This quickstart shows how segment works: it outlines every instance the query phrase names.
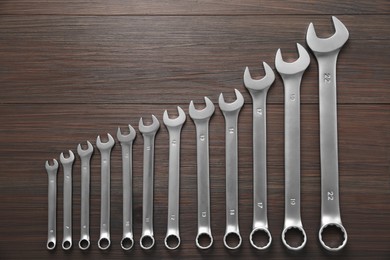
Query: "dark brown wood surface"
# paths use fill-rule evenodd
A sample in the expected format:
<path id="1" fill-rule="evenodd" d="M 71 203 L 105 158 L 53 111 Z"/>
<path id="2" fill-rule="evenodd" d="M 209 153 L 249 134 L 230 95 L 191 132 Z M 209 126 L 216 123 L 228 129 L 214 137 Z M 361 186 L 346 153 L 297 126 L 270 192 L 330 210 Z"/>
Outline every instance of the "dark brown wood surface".
<path id="1" fill-rule="evenodd" d="M 69 1 L 4 0 L 0 4 L 0 259 L 238 259 L 390 259 L 390 66 L 388 60 L 390 56 L 390 3 L 384 0 L 362 1 L 222 1 L 101 1 Z M 166 108 L 173 115 L 177 113 L 175 107 L 179 105 L 187 111 L 190 99 L 201 105 L 204 96 L 208 96 L 216 103 L 220 92 L 232 99 L 234 87 L 243 92 L 246 103 L 239 118 L 239 216 L 243 245 L 236 253 L 226 250 L 222 243 L 225 227 L 224 119 L 218 107 L 211 121 L 210 154 L 213 248 L 206 251 L 197 250 L 194 242 L 197 226 L 195 127 L 188 116 L 182 133 L 180 211 L 181 247 L 175 251 L 165 249 L 163 241 L 166 232 L 168 176 L 167 130 L 162 126 L 156 138 L 155 187 L 154 209 L 156 246 L 152 251 L 143 251 L 139 246 L 142 212 L 142 162 L 143 140 L 138 132 L 133 151 L 133 202 L 135 247 L 126 253 L 119 246 L 122 230 L 121 152 L 119 142 L 112 152 L 111 189 L 111 226 L 112 246 L 108 252 L 98 250 L 100 202 L 100 155 L 96 149 L 92 159 L 91 186 L 91 248 L 84 253 L 77 247 L 80 229 L 80 160 L 76 158 L 73 175 L 73 248 L 68 252 L 62 251 L 62 168 L 58 174 L 57 225 L 57 248 L 52 252 L 46 251 L 47 221 L 47 176 L 43 165 L 47 159 L 58 158 L 60 153 L 72 149 L 75 153 L 77 144 L 89 140 L 95 143 L 96 135 L 115 134 L 117 126 L 125 127 L 129 122 L 137 129 L 139 116 L 149 120 L 154 113 L 162 122 L 162 113 Z M 268 141 L 268 214 L 273 243 L 269 251 L 260 253 L 251 247 L 248 239 L 252 223 L 252 102 L 242 83 L 244 66 L 250 66 L 253 75 L 262 76 L 261 62 L 265 61 L 273 66 L 276 49 L 281 47 L 285 58 L 293 60 L 297 57 L 295 43 L 304 43 L 308 23 L 314 22 L 319 35 L 325 37 L 333 33 L 330 15 L 337 15 L 350 30 L 350 39 L 340 53 L 337 72 L 340 185 L 341 213 L 349 238 L 347 246 L 340 254 L 330 255 L 322 250 L 317 236 L 320 223 L 320 178 L 317 65 L 313 56 L 301 86 L 301 177 L 302 219 L 309 239 L 305 250 L 294 255 L 285 250 L 280 238 L 284 215 L 284 177 L 283 84 L 278 76 L 268 95 Z"/>

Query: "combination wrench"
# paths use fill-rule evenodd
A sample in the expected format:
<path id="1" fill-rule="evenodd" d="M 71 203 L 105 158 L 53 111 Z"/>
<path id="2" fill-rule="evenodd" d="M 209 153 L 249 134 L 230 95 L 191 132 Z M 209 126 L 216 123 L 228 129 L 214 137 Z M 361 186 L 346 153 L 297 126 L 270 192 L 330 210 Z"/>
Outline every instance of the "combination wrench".
<path id="1" fill-rule="evenodd" d="M 307 44 L 313 52 L 317 60 L 319 69 L 319 100 L 320 134 L 321 181 L 321 227 L 319 231 L 319 241 L 324 248 L 330 251 L 337 251 L 343 248 L 347 242 L 347 233 L 341 221 L 339 201 L 339 188 L 338 149 L 337 126 L 337 100 L 336 77 L 336 66 L 338 55 L 342 47 L 349 38 L 349 32 L 342 22 L 333 16 L 332 18 L 335 30 L 335 34 L 329 38 L 323 39 L 317 37 L 313 24 L 309 25 L 306 37 Z M 339 230 L 339 234 L 343 239 L 341 244 L 337 242 L 331 243 L 324 241 L 323 234 L 328 228 L 333 226 Z"/>
<path id="2" fill-rule="evenodd" d="M 179 247 L 181 242 L 180 238 L 179 225 L 179 216 L 180 172 L 180 147 L 181 131 L 182 127 L 186 120 L 186 116 L 184 111 L 178 106 L 177 109 L 179 114 L 177 118 L 173 119 L 169 118 L 167 110 L 164 111 L 163 117 L 163 121 L 168 131 L 169 135 L 169 169 L 168 202 L 168 207 L 167 230 L 166 235 L 164 241 L 166 248 L 173 250 Z"/>
<path id="3" fill-rule="evenodd" d="M 241 246 L 242 239 L 239 230 L 238 207 L 238 134 L 238 130 L 237 126 L 239 113 L 244 103 L 244 99 L 241 93 L 235 88 L 236 99 L 234 102 L 226 104 L 222 92 L 219 97 L 219 106 L 225 118 L 225 139 L 226 145 L 225 149 L 226 177 L 226 228 L 223 240 L 225 247 L 232 250 L 237 249 Z"/>
<path id="4" fill-rule="evenodd" d="M 195 107 L 193 101 L 190 102 L 189 109 L 189 114 L 195 125 L 196 129 L 197 151 L 197 177 L 198 223 L 198 229 L 195 241 L 198 248 L 203 249 L 207 249 L 211 247 L 213 243 L 213 239 L 211 230 L 210 215 L 211 215 L 210 208 L 209 159 L 209 123 L 210 119 L 214 113 L 215 109 L 213 102 L 205 96 L 204 100 L 206 105 L 204 109 L 198 110 Z"/>
<path id="5" fill-rule="evenodd" d="M 140 243 L 141 248 L 148 250 L 154 246 L 155 241 L 154 237 L 153 224 L 153 198 L 154 158 L 154 149 L 155 137 L 158 130 L 159 130 L 160 124 L 157 118 L 152 114 L 152 120 L 153 120 L 151 125 L 144 125 L 142 117 L 140 118 L 139 125 L 139 130 L 142 134 L 144 141 L 144 148 L 143 171 L 143 206 L 142 229 L 142 233 Z"/>
<path id="6" fill-rule="evenodd" d="M 128 126 L 129 134 L 123 135 L 119 126 L 117 132 L 117 138 L 121 144 L 122 154 L 122 164 L 123 198 L 123 220 L 122 235 L 121 246 L 123 250 L 130 250 L 134 244 L 133 236 L 132 201 L 132 148 L 133 142 L 136 136 L 136 132 L 133 127 L 129 124 Z"/>
<path id="7" fill-rule="evenodd" d="M 60 161 L 63 167 L 64 176 L 63 191 L 63 237 L 62 248 L 65 250 L 69 250 L 72 246 L 72 169 L 75 157 L 72 151 L 69 149 L 69 157 L 65 158 L 64 153 L 61 153 L 60 157 Z"/>
<path id="8" fill-rule="evenodd" d="M 77 152 L 81 160 L 81 219 L 80 223 L 81 225 L 80 229 L 81 231 L 79 243 L 79 247 L 81 250 L 85 250 L 89 248 L 90 244 L 90 234 L 89 230 L 90 226 L 89 224 L 90 198 L 90 160 L 94 150 L 92 144 L 87 140 L 87 149 L 83 150 L 80 143 L 77 147 Z"/>
<path id="9" fill-rule="evenodd" d="M 57 174 L 59 165 L 56 159 L 53 159 L 53 163 L 51 166 L 47 160 L 45 166 L 46 171 L 48 175 L 48 232 L 47 245 L 46 245 L 48 250 L 54 250 L 56 246 L 56 211 L 57 189 Z"/>
<path id="10" fill-rule="evenodd" d="M 304 72 L 310 63 L 310 57 L 306 50 L 299 43 L 297 45 L 299 57 L 295 62 L 289 63 L 285 62 L 282 57 L 281 50 L 278 48 L 275 59 L 275 66 L 281 77 L 284 83 L 285 107 L 285 116 L 284 120 L 285 136 L 285 211 L 284 228 L 282 234 L 282 240 L 285 246 L 291 250 L 299 250 L 305 247 L 307 239 L 301 220 L 300 205 L 300 86 L 302 77 Z M 288 233 L 293 234 L 295 230 L 300 233 L 302 240 L 297 242 L 285 238 Z"/>
<path id="11" fill-rule="evenodd" d="M 115 143 L 113 137 L 109 134 L 107 134 L 108 138 L 108 142 L 102 143 L 99 135 L 97 138 L 96 145 L 101 155 L 101 208 L 100 215 L 101 213 L 100 224 L 100 236 L 98 241 L 98 245 L 99 249 L 103 250 L 107 250 L 111 245 L 110 234 L 110 161 L 111 151 Z"/>
<path id="12" fill-rule="evenodd" d="M 249 90 L 253 103 L 253 220 L 252 231 L 249 238 L 251 245 L 255 248 L 261 250 L 265 250 L 271 245 L 272 237 L 268 228 L 267 209 L 267 188 L 266 143 L 266 101 L 268 91 L 275 79 L 275 75 L 272 69 L 267 63 L 263 62 L 263 66 L 265 71 L 265 75 L 262 79 L 256 80 L 252 78 L 248 67 L 246 67 L 243 78 L 245 87 Z M 261 234 L 265 235 L 265 241 L 255 241 L 256 234 Z"/>

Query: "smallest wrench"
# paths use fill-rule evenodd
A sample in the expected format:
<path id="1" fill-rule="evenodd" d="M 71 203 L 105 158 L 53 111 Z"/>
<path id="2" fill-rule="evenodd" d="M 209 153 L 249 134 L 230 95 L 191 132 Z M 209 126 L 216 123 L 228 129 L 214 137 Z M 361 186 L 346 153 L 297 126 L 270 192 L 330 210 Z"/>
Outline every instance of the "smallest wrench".
<path id="1" fill-rule="evenodd" d="M 213 239 L 211 229 L 210 217 L 211 213 L 210 208 L 210 191 L 209 168 L 209 123 L 210 119 L 214 113 L 215 107 L 213 103 L 209 98 L 205 97 L 206 108 L 197 111 L 192 100 L 190 103 L 189 108 L 189 114 L 193 121 L 196 127 L 197 153 L 197 172 L 198 206 L 198 230 L 196 238 L 196 244 L 199 249 L 207 249 L 211 247 L 213 243 Z"/>
<path id="2" fill-rule="evenodd" d="M 80 228 L 81 232 L 80 236 L 79 247 L 81 250 L 85 250 L 89 248 L 90 244 L 89 219 L 89 212 L 90 208 L 89 204 L 90 196 L 90 160 L 94 150 L 92 145 L 88 140 L 87 142 L 88 148 L 84 151 L 80 143 L 77 147 L 77 152 L 81 160 L 81 220 L 80 222 L 81 226 Z"/>
<path id="3" fill-rule="evenodd" d="M 54 250 L 56 246 L 56 211 L 57 189 L 57 181 L 58 163 L 56 159 L 53 159 L 53 163 L 51 166 L 47 160 L 45 166 L 48 176 L 48 229 L 47 250 Z"/>
<path id="4" fill-rule="evenodd" d="M 98 241 L 98 245 L 99 249 L 103 250 L 107 250 L 111 245 L 110 234 L 110 161 L 111 151 L 115 143 L 113 137 L 109 134 L 107 134 L 108 138 L 108 142 L 102 143 L 99 135 L 97 138 L 96 145 L 101 155 L 101 208 L 100 231 L 100 237 Z"/>
<path id="5" fill-rule="evenodd" d="M 169 136 L 169 176 L 168 199 L 168 210 L 167 231 L 166 236 L 164 240 L 166 248 L 173 250 L 178 248 L 180 245 L 179 219 L 179 215 L 180 173 L 180 147 L 181 131 L 182 127 L 186 120 L 186 116 L 184 111 L 178 105 L 177 109 L 179 113 L 178 117 L 174 119 L 169 118 L 167 110 L 166 109 L 163 115 L 163 121 L 165 125 L 168 130 Z"/>
<path id="6" fill-rule="evenodd" d="M 241 246 L 242 240 L 239 229 L 238 208 L 238 133 L 238 128 L 237 126 L 239 113 L 244 103 L 244 99 L 241 93 L 235 88 L 235 93 L 237 98 L 234 102 L 226 104 L 222 92 L 219 97 L 219 106 L 225 118 L 225 142 L 226 146 L 225 149 L 226 177 L 226 228 L 223 240 L 225 247 L 232 250 L 237 249 Z"/>
<path id="7" fill-rule="evenodd" d="M 123 250 L 130 250 L 134 244 L 132 226 L 133 226 L 132 213 L 132 149 L 133 141 L 136 136 L 136 132 L 133 127 L 129 124 L 128 126 L 129 130 L 129 134 L 126 135 L 122 134 L 121 130 L 118 126 L 117 134 L 117 138 L 121 144 L 122 154 L 122 164 L 123 198 L 123 231 L 121 243 L 120 243 Z"/>
<path id="8" fill-rule="evenodd" d="M 61 163 L 63 167 L 64 174 L 63 195 L 63 237 L 62 248 L 65 250 L 69 250 L 72 246 L 72 168 L 75 157 L 72 151 L 69 149 L 69 157 L 65 158 L 63 153 L 61 153 L 60 158 Z"/>

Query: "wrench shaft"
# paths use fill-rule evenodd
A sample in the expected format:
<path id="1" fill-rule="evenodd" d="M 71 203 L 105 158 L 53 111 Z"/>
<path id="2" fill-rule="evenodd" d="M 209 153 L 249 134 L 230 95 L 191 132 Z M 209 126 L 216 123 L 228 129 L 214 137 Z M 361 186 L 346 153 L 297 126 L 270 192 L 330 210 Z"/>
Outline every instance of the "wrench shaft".
<path id="1" fill-rule="evenodd" d="M 81 173 L 82 177 L 81 186 L 81 239 L 85 239 L 89 240 L 89 205 L 90 183 L 90 165 L 89 158 L 88 158 L 83 159 L 82 157 L 81 162 Z"/>
<path id="2" fill-rule="evenodd" d="M 229 113 L 226 117 L 225 115 L 226 129 L 225 128 L 226 148 L 225 156 L 226 164 L 226 225 L 227 223 L 226 229 L 227 233 L 232 232 L 239 232 L 238 211 L 238 163 L 237 130 L 238 111 L 233 112 L 226 112 Z"/>
<path id="3" fill-rule="evenodd" d="M 100 233 L 101 238 L 105 238 L 110 239 L 110 154 L 111 150 L 102 150 L 101 153 L 101 218 L 100 227 L 101 235 Z"/>
<path id="4" fill-rule="evenodd" d="M 338 181 L 339 177 L 338 162 L 337 117 L 337 100 L 336 77 L 336 66 L 338 51 L 330 55 L 317 57 L 319 66 L 319 94 L 320 116 L 320 146 L 321 168 L 322 214 L 323 218 L 332 218 L 332 222 L 341 223 L 339 204 L 339 185 Z"/>
<path id="5" fill-rule="evenodd" d="M 210 188 L 209 179 L 209 118 L 202 120 L 196 120 L 195 123 L 196 127 L 197 145 L 197 177 L 198 199 L 198 234 L 203 233 L 211 233 L 210 216 L 210 193 L 209 186 Z"/>
<path id="6" fill-rule="evenodd" d="M 123 187 L 123 236 L 126 237 L 132 236 L 132 194 L 131 190 L 132 184 L 132 155 L 131 153 L 132 145 L 130 142 L 129 144 L 125 143 L 121 143 L 122 155 L 122 165 L 123 173 L 122 171 Z"/>
<path id="7" fill-rule="evenodd" d="M 253 102 L 253 158 L 254 156 L 253 165 L 253 201 L 254 205 L 253 208 L 253 228 L 263 227 L 268 228 L 267 211 L 267 195 L 266 186 L 267 182 L 266 161 L 266 102 L 267 90 L 259 92 L 251 93 Z"/>
<path id="8" fill-rule="evenodd" d="M 63 194 L 63 241 L 71 241 L 72 239 L 72 164 L 63 164 L 64 173 Z"/>
<path id="9" fill-rule="evenodd" d="M 143 179 L 143 219 L 142 224 L 143 222 L 142 234 L 145 235 L 153 236 L 153 186 L 154 154 L 154 135 L 144 135 L 144 159 L 143 164 L 144 162 Z"/>
<path id="10" fill-rule="evenodd" d="M 300 204 L 300 87 L 301 77 L 284 77 L 285 95 L 285 226 L 294 226 L 301 225 Z"/>
<path id="11" fill-rule="evenodd" d="M 180 177 L 179 173 L 180 169 L 180 135 L 181 125 L 180 128 L 173 127 L 169 127 L 169 142 L 170 146 L 169 151 L 169 182 L 168 205 L 168 225 L 167 234 L 179 234 L 179 193 Z"/>

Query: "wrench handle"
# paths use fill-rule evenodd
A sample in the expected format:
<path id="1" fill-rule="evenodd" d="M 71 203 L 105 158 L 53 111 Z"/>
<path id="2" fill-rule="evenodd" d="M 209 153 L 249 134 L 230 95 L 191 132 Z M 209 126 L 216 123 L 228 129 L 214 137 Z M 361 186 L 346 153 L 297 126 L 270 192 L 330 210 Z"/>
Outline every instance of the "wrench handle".
<path id="1" fill-rule="evenodd" d="M 225 112 L 231 114 L 226 116 L 225 115 L 226 130 L 225 128 L 226 151 L 225 150 L 226 173 L 226 233 L 239 233 L 238 206 L 238 154 L 237 135 L 238 131 L 237 127 L 238 115 L 239 111 L 235 111 L 231 112 Z"/>
<path id="2" fill-rule="evenodd" d="M 132 237 L 132 228 L 133 224 L 132 219 L 132 165 L 132 143 L 121 143 L 122 155 L 122 178 L 123 184 L 122 182 L 123 188 L 123 237 Z"/>
<path id="3" fill-rule="evenodd" d="M 86 157 L 81 159 L 81 223 L 81 229 L 80 227 L 81 233 L 81 239 L 79 240 L 85 240 L 89 241 L 90 237 L 89 226 L 89 212 L 90 208 L 89 204 L 90 197 L 89 199 L 90 193 L 90 157 Z"/>
<path id="4" fill-rule="evenodd" d="M 210 212 L 210 199 L 209 166 L 209 118 L 204 119 L 195 121 L 196 123 L 197 153 L 197 178 L 198 200 L 198 234 L 206 233 L 211 235 Z"/>
<path id="5" fill-rule="evenodd" d="M 266 148 L 266 101 L 268 88 L 266 90 L 251 93 L 253 102 L 253 178 L 253 229 L 258 228 L 268 228 L 267 211 L 267 193 L 266 189 L 267 185 Z"/>
<path id="6" fill-rule="evenodd" d="M 105 239 L 108 241 L 108 246 L 100 249 L 106 249 L 109 247 L 110 235 L 110 160 L 111 148 L 109 149 L 101 151 L 101 204 L 100 235 L 100 240 Z"/>
<path id="7" fill-rule="evenodd" d="M 155 135 L 149 135 L 143 134 L 144 140 L 144 157 L 143 162 L 144 166 L 143 173 L 143 203 L 142 236 L 146 235 L 153 237 L 153 189 L 154 167 L 154 139 Z"/>
<path id="8" fill-rule="evenodd" d="M 63 164 L 64 173 L 63 194 L 63 248 L 65 245 L 65 241 L 69 242 L 71 247 L 72 241 L 72 164 Z M 63 249 L 69 249 L 70 247 L 65 246 L 68 247 Z"/>
<path id="9" fill-rule="evenodd" d="M 302 226 L 300 210 L 300 87 L 302 75 L 300 76 L 295 75 L 284 77 L 285 105 L 285 152 L 285 224 L 284 222 L 285 227 L 292 226 Z"/>
<path id="10" fill-rule="evenodd" d="M 322 220 L 323 224 L 330 222 L 341 223 L 339 204 L 339 189 L 338 148 L 337 125 L 337 100 L 336 77 L 336 66 L 338 51 L 333 54 L 326 56 L 317 56 L 319 68 L 319 96 L 320 118 L 320 146 L 321 168 L 321 202 Z"/>
<path id="11" fill-rule="evenodd" d="M 56 244 L 56 211 L 57 189 L 57 169 L 48 173 L 48 231 L 47 248 L 50 250 L 54 249 Z"/>
<path id="12" fill-rule="evenodd" d="M 180 136 L 182 124 L 178 127 L 168 127 L 169 133 L 169 180 L 168 205 L 167 236 L 173 234 L 179 237 L 179 196 L 180 174 Z"/>

